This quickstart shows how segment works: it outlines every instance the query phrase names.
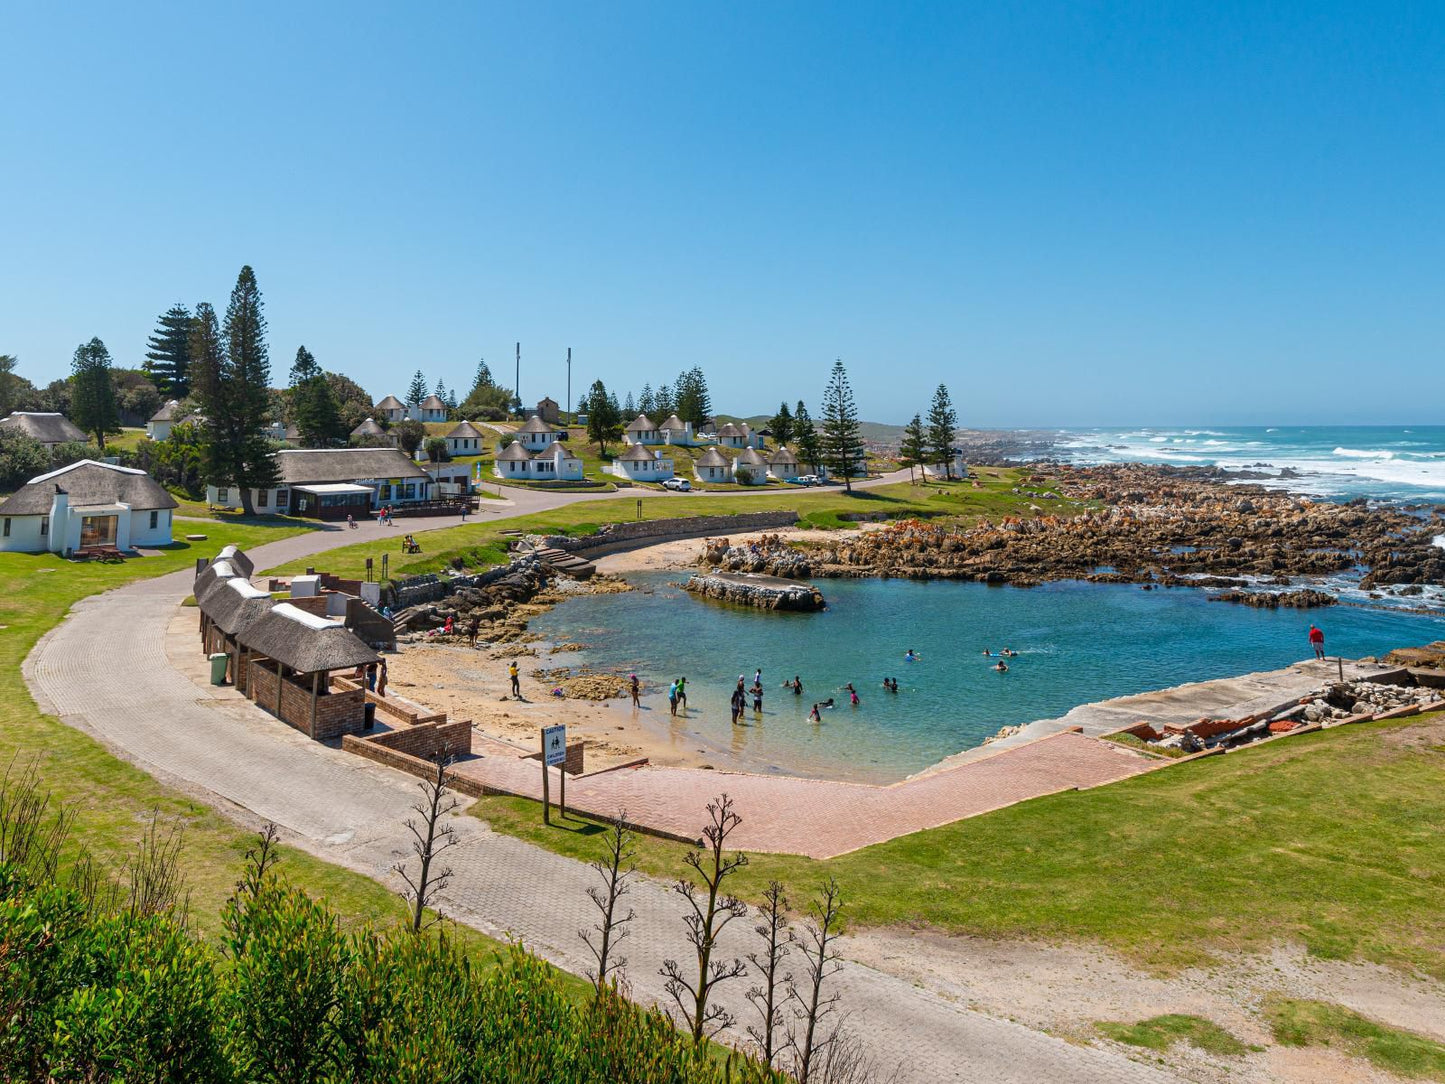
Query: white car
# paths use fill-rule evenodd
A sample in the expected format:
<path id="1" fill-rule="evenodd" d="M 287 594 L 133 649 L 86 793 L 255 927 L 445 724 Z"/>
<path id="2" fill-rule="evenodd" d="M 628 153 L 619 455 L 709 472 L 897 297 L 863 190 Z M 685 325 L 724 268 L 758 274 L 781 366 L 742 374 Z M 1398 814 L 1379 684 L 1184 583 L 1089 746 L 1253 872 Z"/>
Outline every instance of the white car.
<path id="1" fill-rule="evenodd" d="M 691 492 L 691 486 L 690 481 L 684 478 L 674 478 L 665 479 L 662 484 L 665 489 L 681 492 Z"/>
<path id="2" fill-rule="evenodd" d="M 809 474 L 797 477 L 795 483 L 804 486 L 813 486 L 820 485 L 822 481 L 816 474 Z"/>

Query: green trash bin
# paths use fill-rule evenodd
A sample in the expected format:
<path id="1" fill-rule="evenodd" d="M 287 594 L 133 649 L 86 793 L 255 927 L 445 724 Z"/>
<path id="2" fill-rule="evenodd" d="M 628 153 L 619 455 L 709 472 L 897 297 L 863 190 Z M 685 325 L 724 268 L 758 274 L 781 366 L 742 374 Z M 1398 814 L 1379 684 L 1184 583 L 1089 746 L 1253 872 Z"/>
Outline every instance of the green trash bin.
<path id="1" fill-rule="evenodd" d="M 225 653 L 214 653 L 209 656 L 211 671 L 210 679 L 212 685 L 225 685 L 227 666 L 230 656 Z"/>

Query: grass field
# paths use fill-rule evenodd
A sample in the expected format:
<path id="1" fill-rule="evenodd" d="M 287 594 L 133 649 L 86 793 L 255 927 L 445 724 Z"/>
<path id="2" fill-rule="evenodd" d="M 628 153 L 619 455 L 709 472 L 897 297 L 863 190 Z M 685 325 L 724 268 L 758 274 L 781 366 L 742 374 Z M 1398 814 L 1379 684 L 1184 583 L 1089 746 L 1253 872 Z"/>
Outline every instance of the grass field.
<path id="1" fill-rule="evenodd" d="M 893 484 L 847 494 L 841 488 L 766 490 L 725 497 L 674 495 L 641 497 L 643 519 L 729 514 L 784 509 L 799 511 L 803 526 L 826 528 L 853 526 L 839 517 L 844 514 L 874 515 L 897 519 L 915 515 L 941 515 L 966 519 L 1028 514 L 1029 495 L 1013 493 L 1020 472 L 1007 469 L 981 468 L 979 489 L 965 483 Z M 505 561 L 504 529 L 537 532 L 580 533 L 606 523 L 635 518 L 637 504 L 629 498 L 581 502 L 543 513 L 493 522 L 482 519 L 460 526 L 427 533 L 422 541 L 426 552 L 404 561 L 393 551 L 389 565 L 391 578 L 433 572 L 460 555 L 472 568 Z M 364 574 L 365 558 L 381 556 L 382 547 L 375 543 L 361 543 L 327 552 L 324 559 L 326 570 L 342 576 Z M 307 562 L 295 562 L 280 572 L 302 571 Z M 1073 509 L 1059 501 L 1050 511 L 1066 513 Z"/>
<path id="2" fill-rule="evenodd" d="M 862 926 L 924 926 L 987 937 L 1086 940 L 1112 947 L 1140 965 L 1162 971 L 1206 963 L 1222 954 L 1297 940 L 1318 956 L 1362 959 L 1445 977 L 1445 713 L 1322 731 L 1169 768 L 1094 790 L 1050 796 L 824 861 L 756 854 L 735 888 L 755 899 L 771 877 L 782 880 L 800 897 L 830 873 L 843 885 L 849 921 Z M 535 802 L 489 797 L 474 808 L 497 829 L 578 858 L 595 858 L 602 838 L 598 826 L 575 818 L 564 826 L 542 827 Z M 643 868 L 657 876 L 676 875 L 685 847 L 649 837 L 640 841 Z"/>
<path id="3" fill-rule="evenodd" d="M 1208 1053 L 1223 1056 L 1236 1056 L 1246 1053 L 1250 1048 L 1214 1022 L 1197 1016 L 1185 1014 L 1169 1014 L 1155 1017 L 1133 1024 L 1102 1022 L 1096 1025 L 1101 1033 L 1118 1042 L 1164 1053 L 1177 1043 L 1184 1042 Z"/>
<path id="4" fill-rule="evenodd" d="M 252 837 L 213 811 L 163 786 L 148 775 L 111 755 L 99 742 L 40 712 L 22 681 L 21 663 L 39 638 L 61 620 L 78 599 L 137 580 L 185 568 L 231 541 L 248 548 L 304 531 L 300 525 L 219 523 L 207 527 L 208 542 L 174 545 L 159 556 L 127 560 L 122 564 L 69 563 L 54 555 L 0 554 L 0 701 L 0 761 L 23 764 L 40 755 L 44 782 L 57 802 L 69 805 L 78 813 L 72 839 L 85 845 L 109 866 L 119 868 L 142 834 L 152 810 L 184 824 L 183 868 L 191 897 L 191 916 L 203 935 L 217 932 L 219 907 L 231 890 Z M 325 897 L 347 922 L 383 921 L 404 916 L 404 904 L 384 887 L 369 879 L 287 848 L 282 868 L 295 883 L 317 897 Z M 496 943 L 464 928 L 458 935 L 478 949 L 480 961 L 489 962 Z"/>
<path id="5" fill-rule="evenodd" d="M 1445 1081 L 1445 1044 L 1399 1029 L 1380 1024 L 1342 1006 L 1319 1001 L 1273 998 L 1266 1002 L 1264 1009 L 1276 1042 L 1289 1046 L 1328 1045 L 1365 1059 L 1382 1069 L 1406 1078 Z"/>

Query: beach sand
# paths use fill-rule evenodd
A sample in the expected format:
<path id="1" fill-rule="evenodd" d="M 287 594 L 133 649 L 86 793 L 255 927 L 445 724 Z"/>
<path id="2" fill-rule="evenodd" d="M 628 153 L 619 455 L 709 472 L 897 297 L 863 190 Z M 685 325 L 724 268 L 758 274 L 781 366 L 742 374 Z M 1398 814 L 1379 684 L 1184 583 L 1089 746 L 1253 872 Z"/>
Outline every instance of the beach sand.
<path id="1" fill-rule="evenodd" d="M 434 710 L 445 710 L 453 719 L 469 719 L 485 734 L 529 750 L 537 746 L 541 727 L 565 724 L 569 741 L 586 741 L 585 770 L 592 771 L 643 759 L 657 765 L 732 768 L 727 752 L 709 746 L 692 733 L 686 714 L 673 721 L 659 689 L 643 686 L 644 706 L 634 710 L 626 693 L 607 701 L 553 697 L 554 682 L 541 680 L 537 672 L 571 666 L 575 661 L 569 651 L 550 651 L 547 644 L 534 642 L 521 644 L 480 645 L 475 649 L 456 643 L 403 643 L 399 652 L 389 658 L 389 690 Z M 691 568 L 702 550 L 702 538 L 661 543 L 599 558 L 596 563 L 600 572 L 659 571 Z M 519 661 L 522 700 L 509 697 L 508 665 L 514 657 Z M 808 536 L 811 531 L 772 531 L 728 536 L 736 543 L 746 543 L 766 533 L 791 538 Z"/>

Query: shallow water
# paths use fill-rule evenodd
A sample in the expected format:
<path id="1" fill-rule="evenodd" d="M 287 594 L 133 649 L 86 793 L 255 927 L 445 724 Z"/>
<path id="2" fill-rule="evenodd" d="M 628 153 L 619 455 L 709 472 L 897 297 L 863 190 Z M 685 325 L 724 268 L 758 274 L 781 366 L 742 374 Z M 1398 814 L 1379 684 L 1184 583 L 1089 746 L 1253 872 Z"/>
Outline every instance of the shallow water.
<path id="1" fill-rule="evenodd" d="M 893 781 L 979 743 L 1002 726 L 1059 716 L 1078 704 L 1196 681 L 1285 666 L 1310 655 L 1306 637 L 1312 619 L 1325 631 L 1329 653 L 1357 657 L 1445 637 L 1445 615 L 1419 615 L 1343 606 L 1311 611 L 1270 611 L 1208 601 L 1204 591 L 1064 582 L 1028 589 L 966 583 L 863 579 L 817 581 L 831 605 L 823 614 L 772 614 L 696 599 L 673 585 L 684 573 L 629 573 L 639 590 L 624 595 L 582 595 L 531 621 L 532 629 L 551 639 L 584 643 L 587 649 L 566 661 L 637 673 L 649 686 L 654 719 L 666 718 L 665 686 L 680 674 L 688 678 L 689 719 L 676 724 L 723 762 L 758 770 L 874 781 Z M 727 699 L 740 673 L 750 686 L 757 667 L 763 669 L 764 715 L 756 725 L 731 727 Z M 995 673 L 981 651 L 1018 650 L 1008 673 Z M 832 696 L 839 702 L 818 725 L 806 722 L 811 704 Z M 803 678 L 804 697 L 779 687 L 794 673 Z M 850 708 L 843 684 L 852 681 L 860 692 L 861 706 Z M 898 695 L 881 689 L 885 675 L 899 678 Z M 902 661 L 909 647 L 922 654 L 920 663 Z"/>

